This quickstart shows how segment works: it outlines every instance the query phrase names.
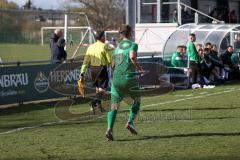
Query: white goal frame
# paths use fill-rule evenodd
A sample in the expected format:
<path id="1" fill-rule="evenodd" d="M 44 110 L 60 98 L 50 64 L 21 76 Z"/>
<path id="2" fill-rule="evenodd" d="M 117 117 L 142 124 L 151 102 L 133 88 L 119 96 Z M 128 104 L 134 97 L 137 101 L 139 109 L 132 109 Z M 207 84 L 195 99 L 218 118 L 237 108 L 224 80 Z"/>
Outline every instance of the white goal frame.
<path id="1" fill-rule="evenodd" d="M 84 40 L 87 36 L 88 32 L 89 34 L 89 38 L 88 36 L 89 43 L 93 43 L 95 40 L 92 30 L 92 28 L 88 26 L 84 26 L 80 27 L 67 27 L 68 28 L 66 29 L 66 27 L 43 27 L 41 29 L 41 42 L 43 47 L 44 43 L 44 30 L 48 30 L 63 29 L 66 31 L 66 30 L 70 29 L 86 29 L 85 33 L 83 34 L 79 43 L 73 54 L 72 58 L 75 58 L 76 55 Z M 65 37 L 67 37 L 67 33 L 66 32 Z M 65 38 L 66 40 L 67 42 L 67 38 Z"/>
<path id="2" fill-rule="evenodd" d="M 44 30 L 48 30 L 63 29 L 64 31 L 65 27 L 41 27 L 41 44 L 43 47 L 44 43 Z M 86 32 L 87 32 L 92 29 L 88 26 L 82 26 L 80 27 L 67 27 L 67 29 L 72 29 L 70 30 L 77 29 L 75 30 L 80 29 L 81 30 L 82 29 L 86 29 L 85 33 Z M 91 40 L 91 38 L 89 37 L 90 42 Z M 66 40 L 67 42 L 67 39 Z"/>

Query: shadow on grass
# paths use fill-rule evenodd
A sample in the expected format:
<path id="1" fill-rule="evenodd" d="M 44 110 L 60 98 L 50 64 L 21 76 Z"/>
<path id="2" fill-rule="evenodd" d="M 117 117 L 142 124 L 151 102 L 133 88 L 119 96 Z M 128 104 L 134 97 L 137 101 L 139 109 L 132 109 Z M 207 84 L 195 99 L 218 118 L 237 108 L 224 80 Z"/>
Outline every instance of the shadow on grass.
<path id="1" fill-rule="evenodd" d="M 124 139 L 114 140 L 117 141 L 132 141 L 147 140 L 151 140 L 164 139 L 177 138 L 181 138 L 198 137 L 205 137 L 222 136 L 240 136 L 240 132 L 232 133 L 209 133 L 205 132 L 207 133 L 197 133 L 181 134 L 166 135 L 152 136 L 137 136 L 140 138 L 132 139 Z"/>

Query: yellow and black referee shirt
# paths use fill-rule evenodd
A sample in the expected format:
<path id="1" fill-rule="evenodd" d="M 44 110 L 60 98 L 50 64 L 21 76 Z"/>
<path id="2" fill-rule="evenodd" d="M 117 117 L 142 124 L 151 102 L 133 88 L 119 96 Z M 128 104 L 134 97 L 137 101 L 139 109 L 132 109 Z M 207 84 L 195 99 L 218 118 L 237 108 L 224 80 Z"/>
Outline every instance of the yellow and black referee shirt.
<path id="1" fill-rule="evenodd" d="M 98 41 L 93 44 L 91 44 L 88 48 L 85 56 L 84 59 L 81 69 L 81 73 L 85 73 L 88 66 L 88 65 L 93 66 L 109 66 L 111 63 L 112 59 L 112 55 L 109 49 L 108 45 L 102 42 L 97 40 Z"/>

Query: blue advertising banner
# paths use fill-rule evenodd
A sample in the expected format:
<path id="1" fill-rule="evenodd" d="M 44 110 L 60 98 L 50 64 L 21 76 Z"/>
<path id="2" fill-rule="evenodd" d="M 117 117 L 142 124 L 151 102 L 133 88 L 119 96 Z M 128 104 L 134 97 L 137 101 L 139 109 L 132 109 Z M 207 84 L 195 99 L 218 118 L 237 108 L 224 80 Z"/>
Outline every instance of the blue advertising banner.
<path id="1" fill-rule="evenodd" d="M 77 62 L 58 64 L 30 65 L 32 66 L 18 66 L 0 67 L 0 105 L 11 104 L 16 103 L 29 102 L 39 100 L 43 100 L 56 98 L 79 95 L 77 83 L 80 77 L 80 70 L 83 62 Z M 160 77 L 168 72 L 168 69 L 163 65 L 161 63 L 158 58 L 150 58 L 148 59 L 140 59 L 141 64 L 148 73 L 143 76 L 139 76 L 139 81 L 141 86 L 159 86 L 161 81 L 160 82 Z M 95 94 L 95 88 L 92 81 L 90 70 L 88 69 L 84 75 L 85 83 L 85 95 L 91 96 Z"/>
<path id="2" fill-rule="evenodd" d="M 76 85 L 80 75 L 81 62 L 73 62 L 75 63 L 55 64 L 40 65 L 28 66 L 20 66 L 0 67 L 0 105 L 24 102 L 56 98 L 62 97 L 70 95 L 79 95 Z"/>

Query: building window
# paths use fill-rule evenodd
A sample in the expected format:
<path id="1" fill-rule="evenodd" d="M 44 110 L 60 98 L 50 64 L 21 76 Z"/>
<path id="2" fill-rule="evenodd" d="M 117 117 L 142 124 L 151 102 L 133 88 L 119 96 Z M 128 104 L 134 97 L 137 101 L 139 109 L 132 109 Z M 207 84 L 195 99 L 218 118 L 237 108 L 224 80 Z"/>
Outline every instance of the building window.
<path id="1" fill-rule="evenodd" d="M 140 17 L 141 19 L 140 18 L 141 23 L 156 23 L 157 21 L 157 0 L 140 0 L 140 7 L 141 13 Z"/>

